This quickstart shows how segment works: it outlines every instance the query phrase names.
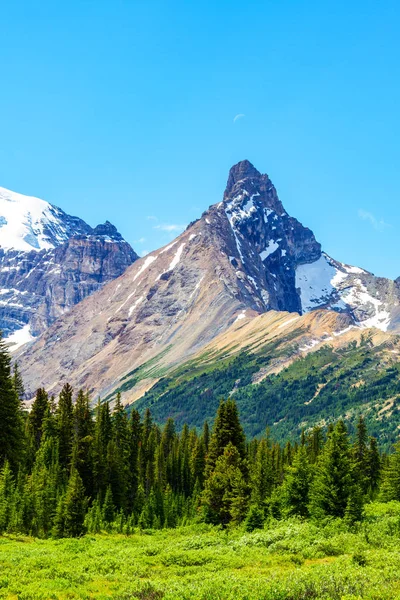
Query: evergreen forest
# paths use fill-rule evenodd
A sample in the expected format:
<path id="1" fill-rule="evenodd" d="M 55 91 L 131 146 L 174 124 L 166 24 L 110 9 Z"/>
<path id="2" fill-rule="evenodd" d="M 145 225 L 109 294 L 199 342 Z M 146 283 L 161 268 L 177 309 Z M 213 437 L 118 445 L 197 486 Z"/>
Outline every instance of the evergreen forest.
<path id="1" fill-rule="evenodd" d="M 201 431 L 184 425 L 178 433 L 171 417 L 161 427 L 154 422 L 150 410 L 146 409 L 142 419 L 137 409 L 125 410 L 118 395 L 113 407 L 107 402 L 100 402 L 92 409 L 89 396 L 81 390 L 75 395 L 69 384 L 65 384 L 56 402 L 43 388 L 38 390 L 29 412 L 23 408 L 23 385 L 17 366 L 12 367 L 6 348 L 2 346 L 0 352 L 0 466 L 0 533 L 22 533 L 39 537 L 78 537 L 86 532 L 115 531 L 128 534 L 136 528 L 145 529 L 173 528 L 185 524 L 202 522 L 223 527 L 244 526 L 247 531 L 262 528 L 269 518 L 281 519 L 293 516 L 315 520 L 339 518 L 351 526 L 362 521 L 365 504 L 377 499 L 384 502 L 400 501 L 400 445 L 390 454 L 380 452 L 377 440 L 369 435 L 363 416 L 359 418 L 354 435 L 350 436 L 342 419 L 324 429 L 317 426 L 302 432 L 296 442 L 276 443 L 267 428 L 260 438 L 246 439 L 235 401 L 231 399 L 221 400 L 212 427 L 205 421 Z"/>

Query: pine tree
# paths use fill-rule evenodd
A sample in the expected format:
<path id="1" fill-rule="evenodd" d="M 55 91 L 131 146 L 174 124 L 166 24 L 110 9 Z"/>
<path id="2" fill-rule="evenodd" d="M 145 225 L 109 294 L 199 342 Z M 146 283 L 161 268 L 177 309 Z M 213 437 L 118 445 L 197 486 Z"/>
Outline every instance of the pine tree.
<path id="1" fill-rule="evenodd" d="M 285 512 L 289 515 L 298 515 L 302 517 L 307 517 L 309 513 L 308 509 L 310 488 L 312 475 L 305 446 L 300 446 L 294 458 L 292 466 L 288 468 L 282 490 L 282 497 Z"/>
<path id="2" fill-rule="evenodd" d="M 207 478 L 201 500 L 205 515 L 205 521 L 215 524 L 221 524 L 225 526 L 232 520 L 237 523 L 241 521 L 246 515 L 247 509 L 249 490 L 244 479 L 242 471 L 242 460 L 238 450 L 230 441 L 225 448 L 223 454 L 217 458 L 215 468 Z"/>
<path id="3" fill-rule="evenodd" d="M 94 429 L 93 450 L 93 493 L 102 500 L 104 497 L 108 483 L 107 466 L 107 453 L 108 445 L 112 438 L 112 426 L 109 402 L 101 403 L 99 398 L 96 408 L 96 417 Z"/>
<path id="4" fill-rule="evenodd" d="M 251 532 L 257 529 L 262 529 L 264 522 L 264 513 L 259 507 L 255 505 L 251 505 L 245 523 L 245 528 L 247 532 Z"/>
<path id="5" fill-rule="evenodd" d="M 356 440 L 353 447 L 354 475 L 363 493 L 367 492 L 369 485 L 367 474 L 368 464 L 368 444 L 367 446 L 368 439 L 367 428 L 363 416 L 361 415 L 358 420 L 357 427 Z"/>
<path id="6" fill-rule="evenodd" d="M 74 469 L 71 474 L 66 493 L 64 505 L 64 537 L 79 537 L 85 533 L 85 527 L 84 523 L 85 519 L 87 504 L 87 500 L 85 496 L 85 489 L 81 478 L 78 471 Z"/>
<path id="7" fill-rule="evenodd" d="M 58 459 L 58 441 L 55 437 L 50 435 L 50 428 L 48 428 L 48 437 L 43 436 L 40 448 L 38 450 L 32 472 L 26 483 L 25 490 L 25 494 L 29 499 L 29 513 L 30 529 L 32 534 L 39 537 L 45 537 L 50 532 L 52 525 L 52 517 L 56 510 L 59 494 L 61 490 L 60 478 L 60 469 Z"/>
<path id="8" fill-rule="evenodd" d="M 173 447 L 174 441 L 176 437 L 175 425 L 172 418 L 168 418 L 166 423 L 162 432 L 161 444 L 165 459 Z"/>
<path id="9" fill-rule="evenodd" d="M 13 475 L 8 461 L 6 460 L 0 473 L 0 534 L 7 531 L 11 519 L 12 505 L 12 501 L 15 489 L 15 484 Z"/>
<path id="10" fill-rule="evenodd" d="M 198 482 L 198 484 L 202 489 L 204 481 L 204 476 L 206 461 L 206 450 L 203 437 L 197 439 L 191 454 L 190 459 L 191 478 L 194 483 Z"/>
<path id="11" fill-rule="evenodd" d="M 377 441 L 374 437 L 370 437 L 366 463 L 366 478 L 368 483 L 370 494 L 374 497 L 376 495 L 381 477 L 381 459 L 378 448 Z"/>
<path id="12" fill-rule="evenodd" d="M 22 404 L 23 400 L 25 392 L 22 377 L 20 373 L 18 364 L 16 361 L 13 366 L 13 375 L 12 375 L 14 391 Z"/>
<path id="13" fill-rule="evenodd" d="M 380 500 L 387 502 L 393 500 L 400 501 L 400 441 L 395 446 L 395 450 L 393 454 L 389 456 L 389 459 L 387 464 L 383 471 L 382 482 L 379 496 Z"/>
<path id="14" fill-rule="evenodd" d="M 56 414 L 56 419 L 58 431 L 59 443 L 59 459 L 61 468 L 66 471 L 69 469 L 72 456 L 72 452 L 74 428 L 73 399 L 72 401 L 73 393 L 72 387 L 67 382 L 63 387 L 59 395 L 59 399 Z"/>
<path id="15" fill-rule="evenodd" d="M 118 393 L 112 417 L 112 439 L 109 443 L 107 449 L 107 465 L 108 483 L 111 487 L 115 504 L 118 509 L 126 509 L 128 493 L 129 477 L 129 473 L 128 469 L 129 465 L 130 448 L 129 433 L 129 426 L 127 414 L 122 405 L 120 393 Z"/>
<path id="16" fill-rule="evenodd" d="M 183 428 L 179 443 L 179 453 L 181 458 L 180 481 L 180 490 L 186 498 L 190 495 L 191 491 L 191 478 L 190 465 L 189 442 L 189 430 L 187 425 L 185 424 Z"/>
<path id="17" fill-rule="evenodd" d="M 90 497 L 94 497 L 93 472 L 93 436 L 94 430 L 89 401 L 89 395 L 80 390 L 77 397 L 74 409 L 74 434 L 72 455 L 71 470 L 77 470 L 83 483 L 86 495 Z"/>
<path id="18" fill-rule="evenodd" d="M 315 464 L 320 454 L 323 447 L 324 442 L 322 429 L 318 426 L 314 426 L 312 430 L 307 439 L 307 443 L 306 444 L 310 463 Z"/>
<path id="19" fill-rule="evenodd" d="M 43 431 L 43 423 L 50 409 L 48 394 L 43 388 L 39 388 L 36 393 L 35 399 L 29 414 L 29 424 L 32 434 L 35 450 L 39 448 L 41 442 Z"/>
<path id="20" fill-rule="evenodd" d="M 131 413 L 129 425 L 129 447 L 128 466 L 129 476 L 127 494 L 127 507 L 129 511 L 134 510 L 139 483 L 139 451 L 141 440 L 142 429 L 139 412 L 133 409 Z"/>
<path id="21" fill-rule="evenodd" d="M 14 387 L 14 383 L 11 375 L 10 358 L 3 341 L 0 338 L 0 426 L 1 430 L 0 439 L 0 469 L 4 464 L 7 459 L 12 470 L 16 471 L 23 455 L 23 434 L 22 419 L 20 401 Z"/>
<path id="22" fill-rule="evenodd" d="M 270 497 L 274 486 L 274 473 L 272 461 L 272 456 L 269 437 L 262 439 L 258 445 L 257 454 L 251 470 L 252 494 L 252 503 L 262 509 L 264 509 L 266 499 Z"/>
<path id="23" fill-rule="evenodd" d="M 360 484 L 356 484 L 352 486 L 350 491 L 347 503 L 344 517 L 347 524 L 350 526 L 354 525 L 356 523 L 361 521 L 363 517 L 363 491 Z"/>
<path id="24" fill-rule="evenodd" d="M 327 441 L 318 461 L 316 468 L 316 474 L 310 492 L 311 500 L 310 511 L 313 516 L 318 517 L 329 516 L 340 517 L 344 517 L 349 496 L 352 490 L 353 482 L 351 452 L 350 446 L 346 429 L 344 422 L 340 420 L 330 433 Z"/>
<path id="25" fill-rule="evenodd" d="M 115 509 L 112 492 L 111 486 L 108 486 L 105 497 L 102 509 L 102 517 L 104 522 L 109 525 L 113 522 L 115 514 Z"/>
<path id="26" fill-rule="evenodd" d="M 236 403 L 232 400 L 222 401 L 219 406 L 216 417 L 212 434 L 209 445 L 209 449 L 207 457 L 206 472 L 208 476 L 213 469 L 219 456 L 223 454 L 224 450 L 229 443 L 233 444 L 237 449 L 241 458 L 245 458 L 245 439 L 243 430 L 240 423 Z"/>
<path id="27" fill-rule="evenodd" d="M 209 428 L 208 421 L 205 421 L 203 426 L 202 437 L 204 444 L 204 446 L 207 454 L 208 451 L 210 439 L 210 433 Z"/>

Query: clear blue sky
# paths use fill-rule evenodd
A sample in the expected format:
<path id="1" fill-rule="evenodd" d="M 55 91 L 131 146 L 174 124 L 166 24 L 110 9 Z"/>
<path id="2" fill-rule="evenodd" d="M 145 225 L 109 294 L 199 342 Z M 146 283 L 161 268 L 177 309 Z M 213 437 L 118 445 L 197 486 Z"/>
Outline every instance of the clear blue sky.
<path id="1" fill-rule="evenodd" d="M 326 251 L 336 258 L 371 270 L 378 275 L 399 277 L 398 233 L 400 226 L 400 44 L 399 40 L 400 10 L 397 1 L 251 1 L 221 0 L 192 2 L 116 0 L 20 1 L 0 3 L 0 186 L 42 197 L 95 225 L 109 218 L 140 254 L 167 242 L 179 229 L 221 198 L 231 164 L 246 158 L 271 177 L 288 212 L 312 229 Z M 246 115 L 233 122 L 236 114 Z"/>

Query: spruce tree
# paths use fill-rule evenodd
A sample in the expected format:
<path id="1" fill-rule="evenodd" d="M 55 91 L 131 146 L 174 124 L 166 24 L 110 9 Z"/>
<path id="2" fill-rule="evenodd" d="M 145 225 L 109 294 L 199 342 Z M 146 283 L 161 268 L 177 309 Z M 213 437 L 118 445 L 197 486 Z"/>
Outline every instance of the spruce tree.
<path id="1" fill-rule="evenodd" d="M 307 439 L 307 443 L 306 444 L 310 463 L 313 464 L 317 461 L 323 447 L 324 443 L 322 428 L 318 426 L 314 426 L 312 430 Z"/>
<path id="2" fill-rule="evenodd" d="M 59 395 L 59 399 L 56 414 L 56 419 L 58 431 L 59 443 L 59 460 L 61 468 L 66 471 L 69 469 L 71 461 L 74 431 L 73 396 L 73 391 L 71 386 L 67 383 L 63 387 Z"/>
<path id="3" fill-rule="evenodd" d="M 11 519 L 12 507 L 12 503 L 15 487 L 14 478 L 8 461 L 6 461 L 0 473 L 0 534 L 7 531 Z"/>
<path id="4" fill-rule="evenodd" d="M 139 449 L 141 442 L 141 437 L 142 429 L 139 412 L 133 409 L 130 416 L 129 427 L 129 449 L 128 466 L 129 476 L 127 494 L 127 507 L 130 512 L 135 508 L 135 504 L 139 483 Z"/>
<path id="5" fill-rule="evenodd" d="M 375 498 L 378 488 L 381 477 L 381 459 L 378 447 L 376 438 L 370 436 L 369 442 L 369 446 L 367 454 L 366 465 L 366 478 L 368 483 L 370 495 Z"/>
<path id="6" fill-rule="evenodd" d="M 359 418 L 357 425 L 356 439 L 353 448 L 354 471 L 354 475 L 363 493 L 367 492 L 369 486 L 368 475 L 368 444 L 367 446 L 368 438 L 367 428 L 362 414 Z"/>
<path id="7" fill-rule="evenodd" d="M 79 537 L 85 533 L 85 526 L 84 524 L 87 506 L 88 502 L 85 496 L 85 489 L 81 478 L 78 471 L 74 469 L 71 474 L 66 493 L 63 510 L 64 528 L 63 532 L 65 537 Z"/>
<path id="8" fill-rule="evenodd" d="M 36 393 L 36 395 L 29 414 L 29 428 L 30 428 L 35 450 L 39 448 L 41 442 L 43 431 L 43 424 L 50 408 L 48 395 L 44 388 L 39 388 Z"/>
<path id="9" fill-rule="evenodd" d="M 224 450 L 231 442 L 237 449 L 241 458 L 244 459 L 245 455 L 245 438 L 243 429 L 240 423 L 236 403 L 230 400 L 220 402 L 215 421 L 212 435 L 210 440 L 207 458 L 206 471 L 208 476 L 212 471 L 219 456 L 223 454 Z"/>
<path id="10" fill-rule="evenodd" d="M 297 515 L 303 517 L 307 517 L 309 513 L 309 508 L 308 510 L 310 487 L 312 476 L 311 470 L 305 446 L 300 446 L 294 458 L 293 463 L 287 470 L 285 479 L 282 490 L 283 509 L 289 515 Z"/>
<path id="11" fill-rule="evenodd" d="M 232 521 L 239 523 L 246 515 L 248 503 L 249 489 L 244 479 L 243 474 L 242 459 L 236 446 L 230 441 L 225 448 L 223 454 L 217 458 L 215 468 L 205 481 L 205 487 L 202 496 L 201 501 L 204 511 L 205 521 L 215 524 L 220 524 L 225 526 Z"/>
<path id="12" fill-rule="evenodd" d="M 262 510 L 265 508 L 265 500 L 270 497 L 274 486 L 274 473 L 272 460 L 272 456 L 269 438 L 267 437 L 262 439 L 258 445 L 256 457 L 251 469 L 252 497 L 252 503 Z"/>
<path id="13" fill-rule="evenodd" d="M 395 446 L 395 450 L 393 454 L 389 456 L 388 462 L 383 471 L 382 480 L 379 497 L 382 501 L 386 502 L 394 500 L 400 501 L 400 441 Z"/>
<path id="14" fill-rule="evenodd" d="M 205 421 L 203 426 L 202 437 L 204 444 L 204 446 L 207 454 L 208 451 L 210 438 L 210 433 L 209 428 L 208 421 Z"/>
<path id="15" fill-rule="evenodd" d="M 317 463 L 316 468 L 316 474 L 312 484 L 310 494 L 311 498 L 310 511 L 313 517 L 333 516 L 336 517 L 344 517 L 349 497 L 353 486 L 352 461 L 351 450 L 346 429 L 344 422 L 341 419 L 328 435 L 328 439 Z"/>
<path id="16" fill-rule="evenodd" d="M 191 453 L 190 460 L 191 478 L 194 483 L 198 482 L 198 484 L 202 489 L 204 481 L 204 476 L 206 461 L 206 450 L 204 441 L 203 437 L 201 437 L 196 439 L 195 445 Z"/>
<path id="17" fill-rule="evenodd" d="M 94 429 L 93 450 L 93 474 L 94 478 L 93 485 L 93 489 L 94 495 L 102 500 L 104 497 L 108 483 L 107 464 L 107 453 L 108 445 L 112 438 L 112 425 L 109 402 L 102 403 L 99 398 L 96 408 L 96 417 Z"/>
<path id="18" fill-rule="evenodd" d="M 74 434 L 71 466 L 71 470 L 77 470 L 83 483 L 86 495 L 93 498 L 95 492 L 93 482 L 93 436 L 94 430 L 88 395 L 80 390 L 77 397 L 74 409 Z"/>
<path id="19" fill-rule="evenodd" d="M 105 497 L 102 509 L 102 517 L 104 522 L 109 525 L 113 522 L 115 514 L 115 509 L 112 492 L 111 486 L 108 486 Z"/>
<path id="20" fill-rule="evenodd" d="M 23 402 L 23 400 L 25 392 L 22 377 L 20 373 L 18 364 L 16 361 L 13 366 L 13 372 L 12 376 L 13 384 L 14 389 L 21 403 Z"/>
<path id="21" fill-rule="evenodd" d="M 0 338 L 0 426 L 1 430 L 0 437 L 0 469 L 4 464 L 7 459 L 12 470 L 16 471 L 20 463 L 23 456 L 23 431 L 21 410 L 19 398 L 15 389 L 13 380 L 11 375 L 10 358 L 3 341 Z"/>

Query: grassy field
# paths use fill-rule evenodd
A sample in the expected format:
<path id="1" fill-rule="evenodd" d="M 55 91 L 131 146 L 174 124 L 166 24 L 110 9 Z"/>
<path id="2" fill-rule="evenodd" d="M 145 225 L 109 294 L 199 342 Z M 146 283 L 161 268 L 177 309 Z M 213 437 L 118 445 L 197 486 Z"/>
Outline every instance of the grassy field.
<path id="1" fill-rule="evenodd" d="M 226 531 L 199 525 L 170 530 L 137 532 L 130 536 L 116 534 L 88 536 L 78 539 L 44 540 L 13 536 L 0 538 L 0 598 L 20 600 L 79 599 L 94 599 L 183 600 L 187 599 L 218 600 L 293 600 L 312 599 L 355 600 L 360 598 L 386 600 L 400 598 L 400 502 L 385 505 L 375 504 L 368 507 L 365 521 L 356 532 L 348 532 L 342 523 L 337 521 L 320 526 L 293 520 L 269 524 L 268 528 L 250 533 L 240 530 Z"/>

